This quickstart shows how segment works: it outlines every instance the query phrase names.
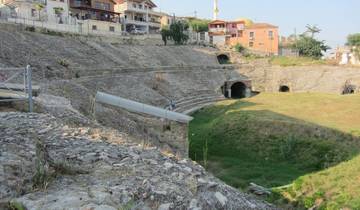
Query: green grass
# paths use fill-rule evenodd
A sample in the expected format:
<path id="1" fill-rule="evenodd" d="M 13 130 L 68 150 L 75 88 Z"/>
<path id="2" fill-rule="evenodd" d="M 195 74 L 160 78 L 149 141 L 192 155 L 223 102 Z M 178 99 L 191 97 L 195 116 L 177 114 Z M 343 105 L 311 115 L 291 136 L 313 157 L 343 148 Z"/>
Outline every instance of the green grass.
<path id="1" fill-rule="evenodd" d="M 283 66 L 281 67 L 294 66 L 299 66 L 318 65 L 324 65 L 328 64 L 327 61 L 319 59 L 315 59 L 308 57 L 291 57 L 277 56 L 279 57 L 274 57 L 270 59 L 271 64 L 276 65 Z"/>
<path id="2" fill-rule="evenodd" d="M 293 184 L 282 190 L 278 193 L 290 201 L 306 207 L 317 204 L 332 209 L 339 207 L 348 207 L 343 203 L 350 203 L 349 206 L 353 208 L 357 207 L 360 196 L 360 166 L 352 168 L 352 165 L 360 165 L 360 158 L 353 159 L 360 150 L 360 142 L 358 142 L 360 134 L 360 95 L 343 96 L 328 94 L 305 93 L 297 94 L 287 93 L 283 94 L 262 94 L 249 99 L 224 101 L 193 114 L 195 118 L 190 125 L 190 154 L 191 158 L 203 164 L 204 160 L 204 152 L 206 141 L 208 146 L 208 152 L 206 156 L 207 168 L 218 177 L 234 187 L 245 189 L 252 182 L 267 187 L 276 187 Z M 344 171 L 344 167 L 349 169 Z"/>

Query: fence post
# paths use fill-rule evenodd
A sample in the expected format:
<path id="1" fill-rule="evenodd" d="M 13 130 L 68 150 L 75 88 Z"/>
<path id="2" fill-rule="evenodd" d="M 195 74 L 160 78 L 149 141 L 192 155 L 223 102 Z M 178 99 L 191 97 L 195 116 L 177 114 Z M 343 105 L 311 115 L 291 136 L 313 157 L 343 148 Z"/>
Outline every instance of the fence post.
<path id="1" fill-rule="evenodd" d="M 29 108 L 29 112 L 33 112 L 33 106 L 32 89 L 32 71 L 30 65 L 27 65 L 26 70 L 27 79 L 27 83 L 28 87 L 27 86 L 28 92 L 28 100 Z"/>

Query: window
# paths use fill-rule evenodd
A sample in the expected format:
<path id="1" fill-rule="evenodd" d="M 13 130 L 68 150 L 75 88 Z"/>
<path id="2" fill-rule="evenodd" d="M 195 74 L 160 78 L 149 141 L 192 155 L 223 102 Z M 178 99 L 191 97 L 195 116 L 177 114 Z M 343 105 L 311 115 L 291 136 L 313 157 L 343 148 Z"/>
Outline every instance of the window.
<path id="1" fill-rule="evenodd" d="M 110 32 L 115 32 L 115 27 L 114 26 L 110 26 L 109 29 Z"/>
<path id="2" fill-rule="evenodd" d="M 243 31 L 239 31 L 239 32 L 238 36 L 241 37 L 243 37 Z"/>
<path id="3" fill-rule="evenodd" d="M 250 35 L 250 40 L 254 40 L 255 36 L 255 32 L 250 32 L 249 37 Z"/>
<path id="4" fill-rule="evenodd" d="M 200 35 L 200 39 L 201 41 L 205 41 L 205 32 L 201 32 Z"/>
<path id="5" fill-rule="evenodd" d="M 95 2 L 95 8 L 97 9 L 106 10 L 110 10 L 110 4 L 108 3 L 99 2 Z"/>
<path id="6" fill-rule="evenodd" d="M 232 34 L 232 37 L 236 37 L 236 34 Z"/>
<path id="7" fill-rule="evenodd" d="M 136 8 L 137 8 L 137 6 L 134 2 L 133 4 L 133 7 Z"/>
<path id="8" fill-rule="evenodd" d="M 35 9 L 31 9 L 31 15 L 32 17 L 36 17 L 36 10 Z"/>
<path id="9" fill-rule="evenodd" d="M 232 28 L 236 28 L 236 24 L 232 24 Z"/>
<path id="10" fill-rule="evenodd" d="M 249 42 L 249 47 L 253 47 L 254 46 L 254 42 Z"/>
<path id="11" fill-rule="evenodd" d="M 142 9 L 143 7 L 143 5 L 139 4 L 139 9 Z"/>
<path id="12" fill-rule="evenodd" d="M 273 39 L 273 31 L 269 31 L 268 34 L 269 38 L 272 39 Z"/>
<path id="13" fill-rule="evenodd" d="M 97 30 L 97 26 L 96 25 L 92 25 L 92 30 Z"/>

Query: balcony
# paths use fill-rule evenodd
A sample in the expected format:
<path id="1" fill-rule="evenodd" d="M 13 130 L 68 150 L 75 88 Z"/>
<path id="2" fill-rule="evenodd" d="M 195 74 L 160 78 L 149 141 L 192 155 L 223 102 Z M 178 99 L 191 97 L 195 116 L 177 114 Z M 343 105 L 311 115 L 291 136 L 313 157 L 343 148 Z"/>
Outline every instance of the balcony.
<path id="1" fill-rule="evenodd" d="M 91 6 L 91 2 L 89 1 L 70 1 L 70 7 L 75 8 L 92 8 Z"/>
<path id="2" fill-rule="evenodd" d="M 35 3 L 46 4 L 46 1 L 44 0 L 4 0 L 3 4 L 12 7 L 10 6 L 14 6 L 18 3 L 31 3 L 31 4 Z"/>
<path id="3" fill-rule="evenodd" d="M 226 28 L 211 28 L 210 27 L 209 32 L 216 33 L 224 33 L 224 35 L 227 31 Z"/>

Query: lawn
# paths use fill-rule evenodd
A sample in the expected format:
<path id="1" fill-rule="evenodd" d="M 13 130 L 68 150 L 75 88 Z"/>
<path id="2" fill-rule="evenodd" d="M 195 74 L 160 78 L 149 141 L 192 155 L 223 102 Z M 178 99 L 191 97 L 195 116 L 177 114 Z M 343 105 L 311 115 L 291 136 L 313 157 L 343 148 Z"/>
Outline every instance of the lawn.
<path id="1" fill-rule="evenodd" d="M 194 114 L 195 119 L 190 124 L 190 157 L 199 162 L 218 177 L 236 188 L 246 189 L 251 181 L 262 186 L 275 188 L 280 186 L 289 185 L 289 187 L 276 191 L 289 200 L 301 206 L 318 205 L 327 206 L 331 209 L 338 207 L 348 207 L 344 203 L 349 203 L 350 208 L 359 207 L 355 196 L 360 197 L 360 174 L 359 167 L 350 167 L 356 165 L 360 165 L 360 158 L 355 158 L 360 150 L 359 138 L 360 134 L 360 95 L 343 96 L 330 94 L 306 93 L 295 94 L 291 93 L 265 93 L 249 99 L 223 101 Z"/>
<path id="2" fill-rule="evenodd" d="M 274 65 L 277 65 L 285 67 L 290 66 L 299 66 L 318 65 L 324 65 L 329 64 L 327 61 L 319 59 L 316 59 L 308 57 L 292 57 L 278 56 L 270 59 L 270 63 Z"/>

